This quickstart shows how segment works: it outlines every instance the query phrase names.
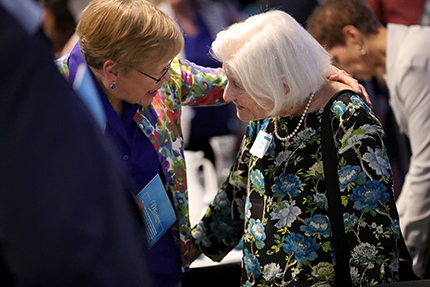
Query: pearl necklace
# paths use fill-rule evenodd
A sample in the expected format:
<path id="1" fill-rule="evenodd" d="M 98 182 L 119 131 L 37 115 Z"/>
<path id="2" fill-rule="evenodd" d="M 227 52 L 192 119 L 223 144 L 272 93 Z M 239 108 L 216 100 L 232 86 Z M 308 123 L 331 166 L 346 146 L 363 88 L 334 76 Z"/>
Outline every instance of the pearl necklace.
<path id="1" fill-rule="evenodd" d="M 274 121 L 274 131 L 275 135 L 279 140 L 283 141 L 287 141 L 293 137 L 294 136 L 295 136 L 298 131 L 300 127 L 309 108 L 313 98 L 315 95 L 316 94 L 312 93 L 305 108 L 305 109 L 302 114 L 298 124 L 297 126 L 291 134 L 286 136 L 287 137 L 280 137 L 277 130 L 278 130 L 278 128 L 277 124 L 278 118 L 275 118 Z"/>

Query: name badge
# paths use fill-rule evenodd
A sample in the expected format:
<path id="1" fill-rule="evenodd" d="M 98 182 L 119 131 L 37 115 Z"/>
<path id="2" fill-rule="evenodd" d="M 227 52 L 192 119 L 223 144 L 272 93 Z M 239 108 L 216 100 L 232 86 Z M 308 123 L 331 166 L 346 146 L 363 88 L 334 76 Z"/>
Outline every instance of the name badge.
<path id="1" fill-rule="evenodd" d="M 265 154 L 271 143 L 273 137 L 269 134 L 261 130 L 260 130 L 254 143 L 252 147 L 251 148 L 250 153 L 256 156 L 261 159 Z"/>

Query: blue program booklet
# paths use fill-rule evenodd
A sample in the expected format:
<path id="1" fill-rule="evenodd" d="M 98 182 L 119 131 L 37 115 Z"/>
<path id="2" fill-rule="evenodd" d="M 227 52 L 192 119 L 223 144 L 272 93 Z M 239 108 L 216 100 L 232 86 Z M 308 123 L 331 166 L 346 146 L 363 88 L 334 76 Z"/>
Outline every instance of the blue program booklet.
<path id="1" fill-rule="evenodd" d="M 139 193 L 137 196 L 145 205 L 144 212 L 144 219 L 147 231 L 148 245 L 150 249 L 158 240 L 173 224 L 177 219 L 173 208 L 159 175 L 157 174 Z"/>

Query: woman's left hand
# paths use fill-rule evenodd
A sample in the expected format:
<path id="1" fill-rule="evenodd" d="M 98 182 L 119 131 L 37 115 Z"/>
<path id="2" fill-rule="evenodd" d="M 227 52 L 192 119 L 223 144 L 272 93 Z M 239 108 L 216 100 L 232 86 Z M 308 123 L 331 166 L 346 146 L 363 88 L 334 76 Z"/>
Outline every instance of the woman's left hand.
<path id="1" fill-rule="evenodd" d="M 363 96 L 366 103 L 371 107 L 372 107 L 372 102 L 371 104 L 370 98 L 365 89 L 363 85 L 359 84 L 357 80 L 355 79 L 345 71 L 341 70 L 334 66 L 332 66 L 332 72 L 329 76 L 328 79 L 332 81 L 338 81 L 348 86 L 356 92 Z"/>

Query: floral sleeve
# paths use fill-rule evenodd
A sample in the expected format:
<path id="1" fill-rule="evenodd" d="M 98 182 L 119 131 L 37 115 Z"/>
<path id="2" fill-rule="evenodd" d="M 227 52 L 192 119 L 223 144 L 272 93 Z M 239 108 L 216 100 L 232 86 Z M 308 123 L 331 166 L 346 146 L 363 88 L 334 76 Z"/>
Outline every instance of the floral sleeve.
<path id="1" fill-rule="evenodd" d="M 351 252 L 350 267 L 354 285 L 360 286 L 394 280 L 389 274 L 397 274 L 398 266 L 398 253 L 399 225 L 398 216 L 393 197 L 391 168 L 384 143 L 384 134 L 381 124 L 361 98 L 355 95 L 350 96 L 346 93 L 339 98 L 332 106 L 333 117 L 332 122 L 339 158 L 339 177 L 345 227 Z"/>
<path id="2" fill-rule="evenodd" d="M 209 207 L 203 219 L 193 228 L 192 233 L 196 243 L 205 255 L 215 261 L 221 261 L 239 242 L 243 235 L 245 204 L 247 191 L 248 171 L 248 165 L 250 158 L 248 144 L 249 127 L 248 129 L 237 158 L 230 171 L 230 173 L 224 184 L 222 184 L 213 202 Z"/>
<path id="3" fill-rule="evenodd" d="M 172 64 L 170 72 L 172 81 L 175 83 L 174 87 L 180 91 L 175 91 L 180 98 L 178 100 L 182 102 L 183 105 L 218 105 L 223 104 L 222 96 L 227 82 L 227 78 L 223 70 L 219 68 L 207 68 L 197 65 L 186 60 L 180 60 L 175 58 Z"/>

